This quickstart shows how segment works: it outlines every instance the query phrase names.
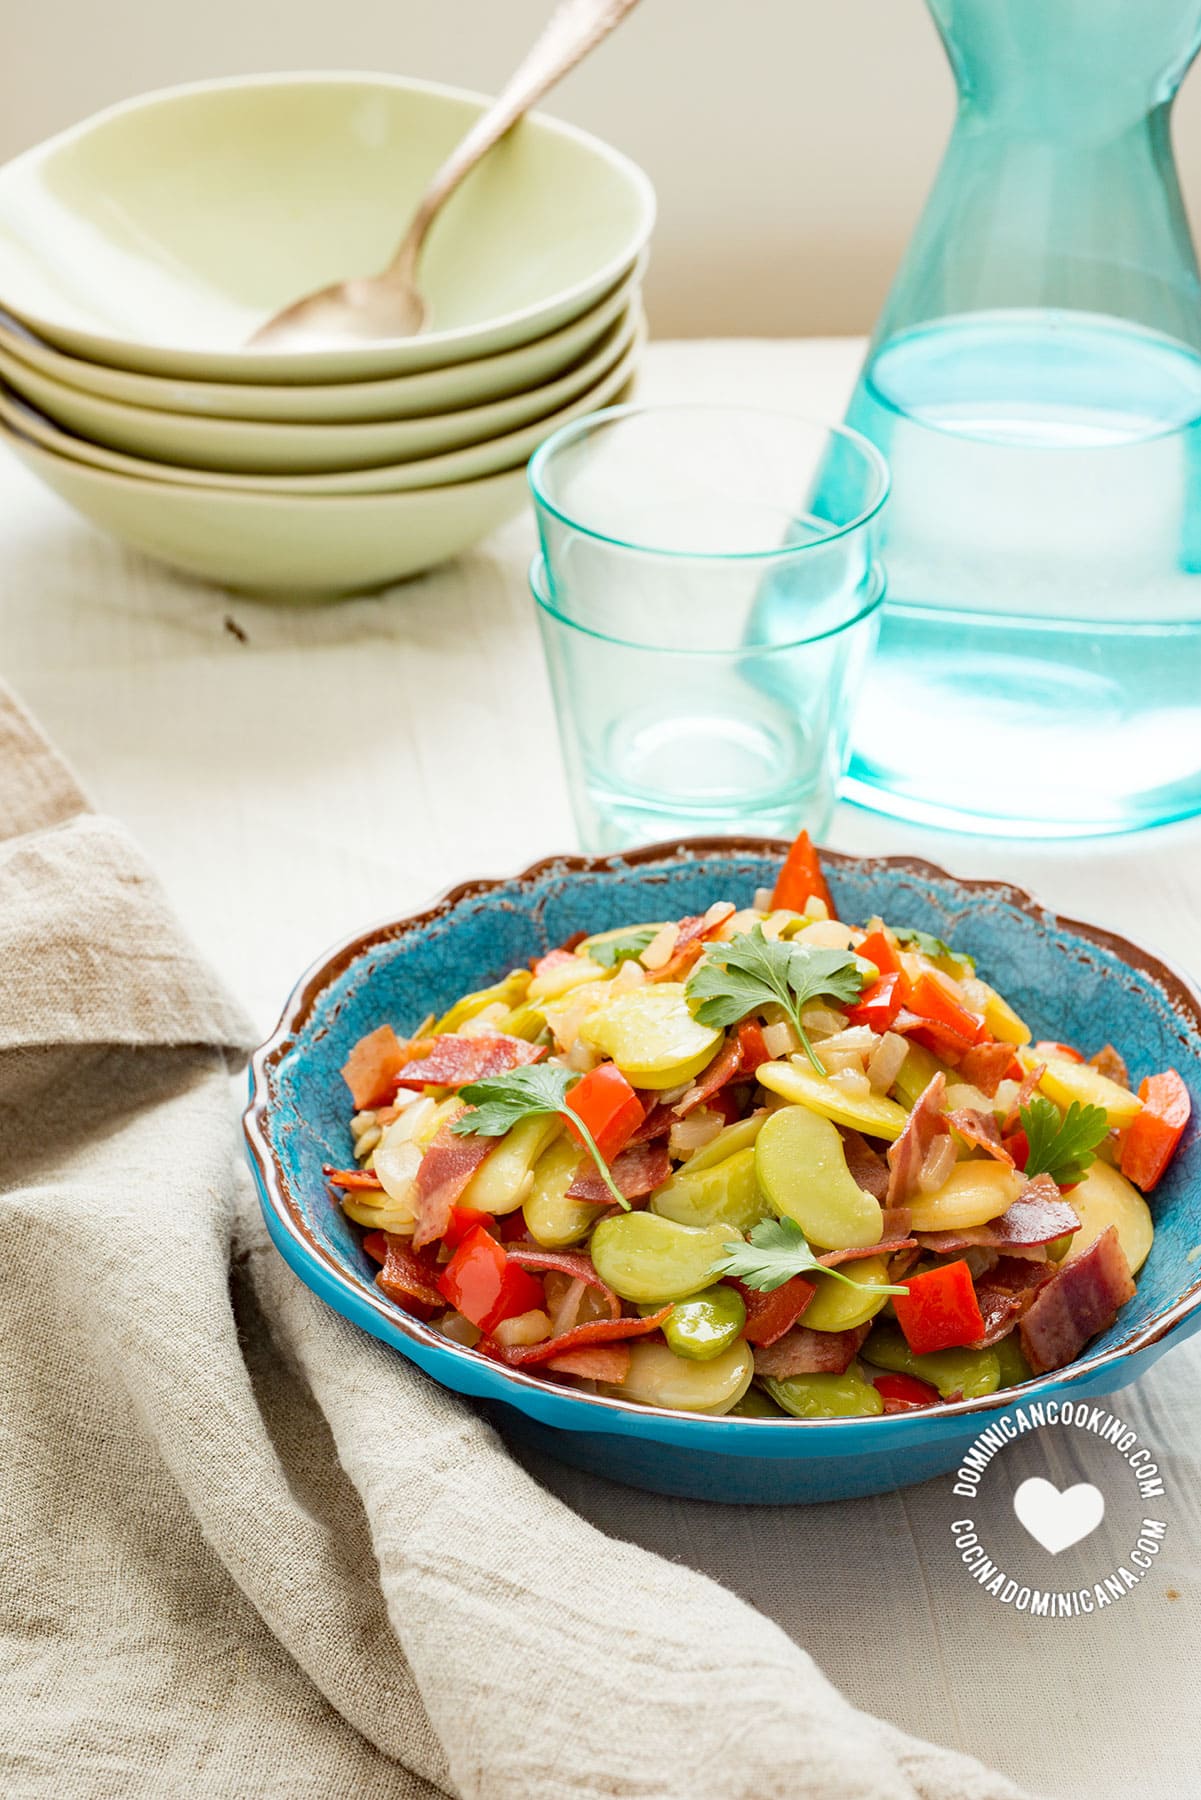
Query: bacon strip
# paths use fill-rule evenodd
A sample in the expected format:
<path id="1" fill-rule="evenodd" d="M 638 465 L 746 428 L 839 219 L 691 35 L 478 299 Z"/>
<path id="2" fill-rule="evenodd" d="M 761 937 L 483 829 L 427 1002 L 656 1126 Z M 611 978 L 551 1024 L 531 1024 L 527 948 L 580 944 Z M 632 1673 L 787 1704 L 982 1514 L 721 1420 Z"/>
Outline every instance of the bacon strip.
<path id="1" fill-rule="evenodd" d="M 794 1325 L 817 1291 L 815 1284 L 797 1275 L 769 1293 L 753 1289 L 736 1280 L 729 1282 L 741 1293 L 746 1309 L 746 1319 L 742 1335 L 751 1346 L 770 1346 L 783 1337 Z"/>
<path id="2" fill-rule="evenodd" d="M 785 1379 L 795 1375 L 824 1373 L 841 1374 L 850 1366 L 867 1334 L 868 1326 L 838 1332 L 818 1331 L 797 1324 L 775 1343 L 754 1349 L 754 1366 L 756 1375 Z"/>
<path id="3" fill-rule="evenodd" d="M 710 1064 L 692 1083 L 673 1109 L 675 1116 L 681 1119 L 696 1108 L 706 1103 L 739 1074 L 742 1064 L 742 1049 L 737 1037 L 727 1037 L 725 1044 Z"/>
<path id="4" fill-rule="evenodd" d="M 404 1310 L 425 1319 L 432 1310 L 444 1310 L 448 1302 L 434 1285 L 434 1274 L 424 1262 L 414 1254 L 405 1238 L 391 1233 L 385 1233 L 385 1256 L 383 1265 L 376 1276 L 376 1283 L 384 1294 Z"/>
<path id="5" fill-rule="evenodd" d="M 663 1143 L 637 1145 L 621 1152 L 610 1165 L 610 1172 L 616 1186 L 624 1198 L 631 1201 L 645 1196 L 669 1179 L 672 1171 L 671 1160 Z M 590 1156 L 582 1159 L 576 1174 L 567 1191 L 567 1197 L 592 1204 L 604 1204 L 612 1200 L 612 1196 Z"/>
<path id="6" fill-rule="evenodd" d="M 416 1250 L 443 1237 L 450 1220 L 450 1213 L 475 1173 L 500 1140 L 481 1136 L 460 1136 L 452 1132 L 449 1122 L 443 1125 L 423 1156 L 414 1182 L 414 1205 L 416 1223 L 412 1243 Z"/>
<path id="7" fill-rule="evenodd" d="M 939 1070 L 918 1099 L 900 1136 L 887 1150 L 887 1161 L 890 1171 L 887 1199 L 889 1206 L 905 1205 L 918 1188 L 918 1179 L 930 1147 L 936 1137 L 949 1130 L 943 1108 L 946 1089 L 946 1076 Z"/>
<path id="8" fill-rule="evenodd" d="M 390 1099 L 396 1076 L 406 1060 L 406 1049 L 390 1025 L 383 1025 L 357 1041 L 340 1073 L 350 1090 L 357 1111 L 372 1108 Z"/>
<path id="9" fill-rule="evenodd" d="M 1088 1059 L 1088 1063 L 1101 1074 L 1118 1085 L 1129 1089 L 1131 1084 L 1127 1065 L 1123 1057 L 1112 1044 L 1107 1044 Z"/>
<path id="10" fill-rule="evenodd" d="M 380 1190 L 382 1185 L 379 1179 L 372 1170 L 364 1168 L 338 1169 L 326 1163 L 322 1168 L 322 1173 L 331 1184 L 346 1190 Z"/>
<path id="11" fill-rule="evenodd" d="M 939 1255 L 955 1254 L 972 1247 L 1002 1250 L 1014 1247 L 1043 1245 L 1080 1228 L 1080 1219 L 1070 1204 L 1062 1199 L 1058 1188 L 1049 1175 L 1041 1174 L 1032 1179 L 1017 1199 L 997 1218 L 981 1226 L 915 1234 L 923 1248 Z"/>
<path id="12" fill-rule="evenodd" d="M 548 1360 L 544 1365 L 548 1370 L 581 1378 L 601 1381 L 611 1385 L 621 1385 L 627 1378 L 630 1366 L 630 1351 L 624 1343 L 597 1345 L 562 1352 Z"/>
<path id="13" fill-rule="evenodd" d="M 558 1271 L 599 1291 L 603 1296 L 612 1318 L 620 1318 L 622 1311 L 620 1298 L 601 1278 L 588 1255 L 582 1252 L 556 1251 L 520 1244 L 512 1244 L 506 1247 L 509 1260 L 529 1269 Z"/>
<path id="14" fill-rule="evenodd" d="M 673 1108 L 657 1100 L 649 1090 L 635 1090 L 646 1111 L 642 1122 L 628 1141 L 627 1148 L 631 1148 L 669 1135 L 676 1116 Z"/>
<path id="15" fill-rule="evenodd" d="M 1020 1126 L 1021 1109 L 1029 1103 L 1034 1094 L 1045 1071 L 1046 1065 L 1040 1063 L 1026 1073 L 1021 1082 L 1017 1094 L 1001 1127 L 1002 1137 L 1007 1137 Z"/>
<path id="16" fill-rule="evenodd" d="M 984 1150 L 990 1157 L 1014 1167 L 1013 1156 L 1003 1146 L 999 1127 L 995 1115 L 975 1108 L 963 1107 L 951 1111 L 947 1116 L 950 1125 L 969 1147 Z"/>
<path id="17" fill-rule="evenodd" d="M 1032 1304 L 1041 1288 L 1055 1276 L 1055 1264 L 1012 1256 L 1002 1256 L 986 1274 L 976 1279 L 974 1283 L 977 1301 L 986 1327 L 982 1335 L 970 1348 L 988 1348 L 1009 1335 Z"/>
<path id="18" fill-rule="evenodd" d="M 870 1246 L 837 1249 L 821 1254 L 817 1260 L 824 1268 L 835 1268 L 846 1262 L 865 1259 L 879 1255 L 887 1256 L 917 1247 L 919 1238 L 906 1236 L 883 1240 Z"/>
<path id="19" fill-rule="evenodd" d="M 889 1170 L 884 1158 L 868 1144 L 861 1134 L 848 1128 L 840 1128 L 848 1170 L 858 1186 L 883 1204 L 887 1196 L 889 1184 Z"/>
<path id="20" fill-rule="evenodd" d="M 482 1339 L 477 1348 L 492 1359 L 504 1362 L 513 1367 L 545 1363 L 567 1352 L 599 1344 L 607 1344 L 649 1335 L 660 1329 L 673 1309 L 667 1304 L 655 1313 L 644 1318 L 625 1317 L 615 1320 L 599 1320 L 589 1321 L 553 1338 L 537 1344 L 513 1346 L 502 1345 L 489 1338 Z"/>
<path id="21" fill-rule="evenodd" d="M 977 1087 L 989 1098 L 994 1097 L 1002 1081 L 1013 1064 L 1015 1054 L 1012 1045 L 1001 1043 L 984 1043 L 972 1047 L 965 1052 L 958 1065 L 959 1073 L 967 1083 Z"/>
<path id="22" fill-rule="evenodd" d="M 908 1236 L 911 1224 L 911 1209 L 907 1206 L 891 1206 L 885 1205 L 882 1209 L 882 1240 L 888 1240 Z"/>
<path id="23" fill-rule="evenodd" d="M 396 1079 L 396 1087 L 417 1089 L 427 1085 L 459 1087 L 536 1062 L 546 1054 L 545 1048 L 536 1046 L 525 1040 L 497 1033 L 474 1036 L 447 1034 L 429 1040 L 429 1053 L 406 1064 Z"/>
<path id="24" fill-rule="evenodd" d="M 1115 1227 L 1111 1225 L 1091 1246 L 1078 1257 L 1061 1265 L 1053 1279 L 1043 1288 L 1020 1323 L 1021 1347 L 1035 1375 L 1070 1364 L 1092 1337 L 1108 1329 L 1116 1320 L 1120 1307 L 1137 1291 Z"/>

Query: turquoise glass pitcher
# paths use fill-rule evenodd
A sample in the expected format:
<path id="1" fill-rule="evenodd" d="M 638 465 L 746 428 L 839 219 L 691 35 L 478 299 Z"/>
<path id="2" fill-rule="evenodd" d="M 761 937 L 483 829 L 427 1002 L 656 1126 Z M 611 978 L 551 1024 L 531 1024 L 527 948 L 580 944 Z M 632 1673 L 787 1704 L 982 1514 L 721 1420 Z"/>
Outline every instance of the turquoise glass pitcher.
<path id="1" fill-rule="evenodd" d="M 858 715 L 850 797 L 915 820 L 972 830 L 1053 835 L 1121 830 L 1201 810 L 1201 286 L 1169 141 L 1170 104 L 1201 42 L 1201 0 L 928 0 L 960 91 L 955 126 L 932 192 L 876 328 L 847 417 L 890 459 L 894 485 L 883 537 L 889 596 L 878 656 Z"/>

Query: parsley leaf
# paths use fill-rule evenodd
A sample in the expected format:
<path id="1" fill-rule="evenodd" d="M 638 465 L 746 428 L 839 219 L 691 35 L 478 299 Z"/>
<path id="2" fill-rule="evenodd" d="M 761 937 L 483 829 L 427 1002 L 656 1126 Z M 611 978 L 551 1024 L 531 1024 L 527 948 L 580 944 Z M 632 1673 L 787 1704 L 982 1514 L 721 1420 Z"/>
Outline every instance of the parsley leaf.
<path id="1" fill-rule="evenodd" d="M 930 933 L 915 928 L 893 927 L 893 934 L 899 943 L 933 959 L 941 957 L 957 958 L 957 953 L 942 939 Z"/>
<path id="2" fill-rule="evenodd" d="M 450 1128 L 455 1134 L 500 1137 L 525 1118 L 557 1114 L 563 1117 L 583 1140 L 614 1200 L 627 1211 L 630 1205 L 616 1185 L 587 1125 L 565 1105 L 569 1090 L 581 1078 L 578 1072 L 557 1064 L 544 1062 L 521 1066 L 510 1071 L 485 1077 L 460 1089 L 461 1097 L 474 1109 L 453 1120 Z"/>
<path id="3" fill-rule="evenodd" d="M 766 938 L 758 923 L 751 931 L 712 946 L 687 983 L 687 998 L 698 1023 L 717 1028 L 727 1027 L 768 1005 L 783 1006 L 811 1063 L 821 1075 L 825 1073 L 801 1022 L 801 1011 L 810 1000 L 823 996 L 850 1003 L 860 995 L 864 984 L 861 960 L 851 952 L 792 944 Z"/>
<path id="4" fill-rule="evenodd" d="M 789 1216 L 764 1219 L 751 1230 L 749 1243 L 733 1239 L 727 1246 L 727 1254 L 711 1272 L 734 1277 L 749 1288 L 766 1293 L 774 1291 L 796 1275 L 814 1272 L 830 1275 L 855 1287 L 862 1286 L 837 1268 L 825 1268 L 811 1249 L 799 1225 Z M 908 1292 L 904 1286 L 884 1286 L 872 1289 L 876 1294 L 902 1294 Z"/>
<path id="5" fill-rule="evenodd" d="M 1021 1121 L 1030 1147 L 1025 1170 L 1028 1177 L 1047 1172 L 1060 1187 L 1076 1185 L 1095 1160 L 1095 1151 L 1108 1133 L 1108 1119 L 1104 1108 L 1073 1101 L 1063 1116 L 1053 1102 L 1040 1095 L 1021 1109 Z"/>
<path id="6" fill-rule="evenodd" d="M 644 927 L 588 945 L 589 959 L 604 968 L 614 968 L 624 961 L 638 959 L 658 934 L 658 927 Z"/>

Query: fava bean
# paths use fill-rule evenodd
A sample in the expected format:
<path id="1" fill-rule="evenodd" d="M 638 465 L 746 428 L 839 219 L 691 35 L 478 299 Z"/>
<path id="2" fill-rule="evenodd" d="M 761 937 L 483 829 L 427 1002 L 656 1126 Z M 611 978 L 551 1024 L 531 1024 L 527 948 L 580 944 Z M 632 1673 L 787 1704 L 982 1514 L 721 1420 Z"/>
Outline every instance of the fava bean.
<path id="1" fill-rule="evenodd" d="M 541 1154 L 563 1128 L 558 1117 L 536 1116 L 519 1121 L 509 1130 L 472 1177 L 459 1202 L 462 1206 L 499 1215 L 516 1210 L 532 1190 L 532 1171 Z"/>
<path id="2" fill-rule="evenodd" d="M 607 979 L 612 972 L 584 957 L 577 957 L 570 963 L 556 964 L 540 976 L 534 976 L 530 982 L 526 997 L 529 1002 L 539 1004 L 559 998 L 570 990 L 586 982 Z"/>
<path id="3" fill-rule="evenodd" d="M 1031 1049 L 1022 1049 L 1021 1059 L 1027 1070 L 1043 1062 L 1045 1066 L 1039 1084 L 1040 1091 L 1065 1109 L 1075 1100 L 1082 1106 L 1091 1105 L 1099 1106 L 1106 1112 L 1110 1128 L 1122 1128 L 1129 1125 L 1142 1108 L 1142 1103 L 1135 1094 L 1102 1074 L 1088 1063 L 1077 1063 L 1068 1058 L 1052 1054 L 1036 1056 Z"/>
<path id="4" fill-rule="evenodd" d="M 757 1382 L 749 1386 L 745 1394 L 729 1410 L 728 1416 L 736 1416 L 754 1418 L 781 1418 L 786 1416 L 784 1412 Z"/>
<path id="5" fill-rule="evenodd" d="M 761 1111 L 727 1126 L 711 1142 L 695 1152 L 687 1161 L 685 1170 L 689 1176 L 722 1162 L 743 1150 L 752 1147 L 767 1116 L 767 1112 Z"/>
<path id="6" fill-rule="evenodd" d="M 1094 1162 L 1082 1181 L 1065 1197 L 1081 1221 L 1080 1228 L 1071 1238 L 1064 1253 L 1069 1261 L 1081 1254 L 1099 1238 L 1111 1223 L 1114 1227 L 1132 1273 L 1138 1272 L 1150 1251 L 1154 1235 L 1152 1215 L 1146 1201 L 1130 1181 L 1111 1165 L 1099 1160 Z M 1056 1246 L 1048 1246 L 1050 1255 Z"/>
<path id="7" fill-rule="evenodd" d="M 612 1059 L 634 1085 L 654 1089 L 668 1089 L 693 1079 L 710 1063 L 723 1041 L 723 1032 L 698 1024 L 689 1009 L 683 983 L 657 982 L 619 992 L 583 1021 L 579 1035 L 582 1040 Z"/>
<path id="8" fill-rule="evenodd" d="M 744 1397 L 753 1377 L 753 1357 L 749 1346 L 741 1339 L 708 1361 L 697 1361 L 678 1356 L 664 1343 L 642 1340 L 630 1343 L 630 1367 L 624 1383 L 606 1390 L 621 1398 L 650 1406 L 712 1414 L 726 1414 Z"/>
<path id="9" fill-rule="evenodd" d="M 875 1292 L 877 1288 L 888 1284 L 888 1260 L 882 1256 L 848 1262 L 841 1272 L 847 1279 L 841 1281 L 826 1274 L 807 1276 L 817 1289 L 804 1311 L 800 1322 L 813 1329 L 835 1332 L 854 1328 L 874 1317 L 887 1303 L 888 1295 Z"/>
<path id="10" fill-rule="evenodd" d="M 886 1324 L 875 1326 L 861 1353 L 865 1362 L 884 1370 L 911 1374 L 934 1386 L 944 1399 L 960 1393 L 967 1399 L 994 1393 L 1001 1383 L 1001 1364 L 996 1349 L 951 1349 L 919 1355 L 912 1351 L 898 1327 Z"/>
<path id="11" fill-rule="evenodd" d="M 946 1068 L 923 1046 L 910 1041 L 907 1053 L 893 1084 L 895 1092 L 904 1105 L 913 1108 L 936 1074 Z"/>
<path id="12" fill-rule="evenodd" d="M 624 1299 L 637 1303 L 678 1301 L 708 1289 L 720 1279 L 713 1266 L 724 1257 L 734 1236 L 729 1227 L 717 1224 L 702 1228 L 690 1227 L 648 1211 L 634 1211 L 599 1221 L 589 1244 L 594 1265 L 601 1278 Z"/>
<path id="13" fill-rule="evenodd" d="M 905 1109 L 886 1097 L 875 1093 L 862 1095 L 852 1094 L 799 1059 L 787 1062 L 775 1061 L 761 1065 L 755 1074 L 759 1082 L 788 1101 L 802 1106 L 835 1122 L 878 1138 L 896 1140 L 909 1120 Z"/>
<path id="14" fill-rule="evenodd" d="M 1002 1163 L 987 1158 L 956 1163 L 946 1182 L 932 1193 L 916 1192 L 910 1199 L 911 1230 L 932 1231 L 968 1229 L 985 1224 L 1001 1215 L 1019 1197 L 1026 1183 L 1022 1174 Z"/>
<path id="15" fill-rule="evenodd" d="M 689 1163 L 655 1193 L 650 1203 L 652 1212 L 686 1225 L 701 1226 L 719 1223 L 745 1234 L 771 1211 L 760 1191 L 756 1175 L 756 1154 L 753 1147 L 747 1147 L 719 1163 L 698 1171 Z"/>
<path id="16" fill-rule="evenodd" d="M 998 1360 L 1000 1371 L 1000 1388 L 1015 1386 L 1032 1378 L 1033 1373 L 1022 1351 L 1018 1332 L 1015 1330 L 991 1347 Z"/>
<path id="17" fill-rule="evenodd" d="M 663 1327 L 664 1338 L 675 1354 L 691 1360 L 708 1361 L 724 1352 L 738 1339 L 746 1320 L 746 1307 L 737 1289 L 720 1283 L 702 1294 L 676 1303 Z"/>
<path id="18" fill-rule="evenodd" d="M 832 1121 L 804 1105 L 790 1105 L 773 1112 L 760 1131 L 755 1148 L 755 1165 L 759 1187 L 774 1212 L 794 1218 L 810 1242 L 822 1248 L 864 1247 L 880 1241 L 883 1230 L 882 1210 L 875 1198 L 857 1185 L 848 1168 L 841 1138 Z"/>
<path id="19" fill-rule="evenodd" d="M 517 1007 L 525 997 L 531 978 L 527 970 L 519 969 L 513 971 L 501 981 L 489 987 L 461 997 L 434 1025 L 433 1034 L 456 1033 L 463 1024 L 482 1013 L 489 1005 L 502 1004 L 509 1009 Z"/>
<path id="20" fill-rule="evenodd" d="M 875 1387 L 848 1370 L 842 1375 L 822 1374 L 799 1375 L 783 1379 L 765 1379 L 764 1384 L 769 1394 L 785 1412 L 802 1419 L 881 1415 L 884 1402 Z"/>
<path id="21" fill-rule="evenodd" d="M 566 1196 L 576 1174 L 582 1153 L 579 1145 L 565 1135 L 551 1143 L 534 1164 L 531 1191 L 522 1203 L 526 1225 L 537 1242 L 546 1248 L 562 1248 L 581 1242 L 605 1206 L 588 1204 Z"/>

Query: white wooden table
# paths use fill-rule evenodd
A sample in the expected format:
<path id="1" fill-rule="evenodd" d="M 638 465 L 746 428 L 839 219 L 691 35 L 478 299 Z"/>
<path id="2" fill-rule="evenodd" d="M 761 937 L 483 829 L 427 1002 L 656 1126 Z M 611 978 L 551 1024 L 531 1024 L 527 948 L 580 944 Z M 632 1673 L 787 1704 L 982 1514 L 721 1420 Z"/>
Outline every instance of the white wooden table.
<path id="1" fill-rule="evenodd" d="M 231 598 L 160 569 L 93 532 L 0 451 L 0 668 L 68 755 L 98 804 L 127 822 L 155 863 L 191 932 L 265 1031 L 297 974 L 331 941 L 374 917 L 406 911 L 456 879 L 511 872 L 574 841 L 525 572 L 533 547 L 532 521 L 520 518 L 465 560 L 384 595 L 327 608 L 283 609 Z M 842 1507 L 741 1514 L 654 1499 L 542 1465 L 538 1473 L 605 1528 L 706 1568 L 778 1618 L 856 1702 L 921 1734 L 971 1751 L 1056 1800 L 1184 1799 L 1201 1791 L 1201 1711 L 1198 1674 L 1201 1535 L 1201 1340 L 1169 1357 L 1119 1406 L 1169 1472 L 1170 1542 L 1153 1581 L 1094 1621 L 1023 1621 L 980 1594 L 952 1562 L 946 1539 L 946 1483 Z M 1201 823 L 1088 844 L 1014 844 L 918 831 L 844 806 L 829 836 L 839 849 L 919 852 L 965 876 L 1000 874 L 1032 887 L 1054 907 L 1139 937 L 1201 972 Z M 863 348 L 856 340 L 655 344 L 647 360 L 642 397 L 757 401 L 840 417 Z M 1047 1459 L 1014 1457 L 1014 1476 L 1047 1472 Z M 1058 1453 L 1059 1486 L 1088 1461 Z"/>

